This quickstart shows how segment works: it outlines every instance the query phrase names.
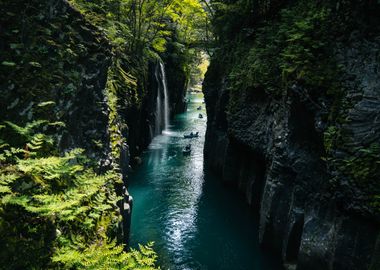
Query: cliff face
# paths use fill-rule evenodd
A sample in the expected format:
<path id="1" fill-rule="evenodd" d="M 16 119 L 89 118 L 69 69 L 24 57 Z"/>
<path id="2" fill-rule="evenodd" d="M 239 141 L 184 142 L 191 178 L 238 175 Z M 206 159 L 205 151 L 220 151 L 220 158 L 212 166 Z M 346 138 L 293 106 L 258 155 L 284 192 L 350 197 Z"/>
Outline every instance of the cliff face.
<path id="1" fill-rule="evenodd" d="M 167 82 L 170 96 L 169 99 L 171 110 L 171 116 L 174 116 L 175 114 L 182 113 L 186 110 L 187 105 L 185 100 L 187 87 L 189 80 L 189 74 L 186 72 L 184 63 L 186 63 L 186 56 L 182 52 L 182 48 L 175 46 L 176 42 L 176 39 L 173 39 L 168 45 L 167 51 L 163 57 L 165 63 L 166 71 Z"/>
<path id="2" fill-rule="evenodd" d="M 58 137 L 59 148 L 63 150 L 75 147 L 81 147 L 86 149 L 91 157 L 100 159 L 103 164 L 109 153 L 100 151 L 97 142 L 108 142 L 108 116 L 106 98 L 104 91 L 107 79 L 107 73 L 111 58 L 110 47 L 102 34 L 84 19 L 82 15 L 64 1 L 37 3 L 35 8 L 26 8 L 22 11 L 24 17 L 20 18 L 20 2 L 16 1 L 3 6 L 2 31 L 0 45 L 2 53 L 1 79 L 1 91 L 0 112 L 2 119 L 16 122 L 20 124 L 39 119 L 45 119 L 52 122 L 61 121 L 65 123 L 66 127 Z"/>
<path id="3" fill-rule="evenodd" d="M 126 125 L 117 108 L 117 93 L 109 89 L 110 71 L 113 67 L 111 47 L 107 39 L 101 31 L 86 20 L 82 14 L 71 6 L 67 1 L 33 1 L 29 7 L 18 1 L 2 5 L 2 28 L 0 46 L 2 51 L 1 76 L 1 95 L 0 108 L 1 122 L 10 121 L 21 126 L 38 121 L 50 122 L 45 132 L 54 136 L 57 144 L 57 151 L 64 153 L 74 148 L 82 148 L 95 165 L 97 172 L 104 172 L 116 167 L 122 168 L 121 172 L 125 181 L 129 160 L 128 146 L 125 141 Z M 119 233 L 120 240 L 127 241 L 129 228 L 129 198 L 127 195 L 120 205 L 121 213 L 124 218 Z M 123 195 L 123 184 L 119 183 L 116 188 L 119 195 Z"/>
<path id="4" fill-rule="evenodd" d="M 0 46 L 1 52 L 0 67 L 1 78 L 0 83 L 0 121 L 10 121 L 20 126 L 42 120 L 50 123 L 44 131 L 54 136 L 57 144 L 57 151 L 64 153 L 73 148 L 83 148 L 86 154 L 96 165 L 97 172 L 104 172 L 111 169 L 118 169 L 122 176 L 123 182 L 116 185 L 118 195 L 124 197 L 119 206 L 124 219 L 119 234 L 123 242 L 127 241 L 129 232 L 130 212 L 130 198 L 125 189 L 131 156 L 138 155 L 150 142 L 153 136 L 151 131 L 154 130 L 157 91 L 160 83 L 157 73 L 158 61 L 149 63 L 149 68 L 144 61 L 140 65 L 141 74 L 137 74 L 137 86 L 133 87 L 119 74 L 128 72 L 130 68 L 124 56 L 115 52 L 105 34 L 94 25 L 67 1 L 33 1 L 26 7 L 22 1 L 13 1 L 0 6 L 3 16 L 1 20 Z M 186 87 L 186 74 L 172 69 L 168 78 L 171 112 L 179 112 Z M 173 58 L 171 53 L 165 59 L 172 66 Z M 174 76 L 175 71 L 180 76 Z"/>
<path id="5" fill-rule="evenodd" d="M 307 68 L 294 79 L 289 75 L 288 80 L 279 86 L 276 92 L 271 88 L 280 77 L 274 72 L 247 83 L 250 78 L 257 76 L 257 69 L 237 64 L 253 50 L 259 62 L 269 55 L 277 62 L 273 66 L 282 64 L 279 56 L 285 49 L 269 44 L 268 54 L 260 55 L 263 44 L 256 41 L 264 38 L 267 30 L 260 27 L 254 36 L 248 37 L 243 46 L 239 43 L 241 54 L 230 58 L 226 64 L 225 53 L 215 53 L 205 79 L 204 88 L 208 117 L 205 151 L 206 165 L 220 173 L 222 181 L 239 189 L 247 201 L 258 214 L 260 223 L 259 235 L 261 244 L 272 249 L 280 256 L 287 267 L 301 269 L 376 269 L 380 268 L 379 253 L 379 214 L 374 197 L 379 194 L 377 146 L 380 142 L 380 134 L 377 122 L 380 108 L 379 43 L 379 31 L 367 33 L 370 14 L 365 22 L 359 20 L 357 25 L 336 35 L 336 40 L 329 42 L 328 49 L 319 50 L 311 71 L 313 81 L 323 72 L 317 66 L 327 58 L 337 67 L 339 76 L 316 87 L 309 80 Z M 297 9 L 297 5 L 284 5 L 284 12 L 276 16 L 284 16 Z M 274 24 L 280 28 L 288 22 L 272 18 L 269 24 Z M 304 48 L 313 53 L 313 47 L 303 43 Z M 297 62 L 285 62 L 293 68 Z M 334 16 L 338 19 L 340 11 L 336 10 Z M 243 76 L 245 68 L 249 71 L 247 77 Z M 323 29 L 323 22 L 319 22 L 319 29 Z M 331 29 L 324 34 L 328 35 L 335 30 Z M 303 9 L 307 10 L 310 6 L 304 4 Z M 259 67 L 268 64 L 264 60 Z M 238 79 L 246 81 L 237 84 Z M 298 42 L 293 40 L 293 47 Z M 318 2 L 317 7 L 324 5 Z"/>

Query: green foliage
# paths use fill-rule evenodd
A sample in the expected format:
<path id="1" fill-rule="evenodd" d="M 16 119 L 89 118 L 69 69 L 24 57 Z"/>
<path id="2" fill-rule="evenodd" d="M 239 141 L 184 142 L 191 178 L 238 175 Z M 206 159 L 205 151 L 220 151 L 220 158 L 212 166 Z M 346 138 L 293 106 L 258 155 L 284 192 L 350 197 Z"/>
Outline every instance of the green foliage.
<path id="1" fill-rule="evenodd" d="M 16 63 L 12 62 L 4 61 L 3 60 L 2 65 L 5 66 L 11 67 L 16 66 Z"/>
<path id="2" fill-rule="evenodd" d="M 336 73 L 334 69 L 337 69 L 334 63 L 330 63 L 328 59 L 324 60 L 328 50 L 329 40 L 329 33 L 333 19 L 330 17 L 331 9 L 325 6 L 318 7 L 318 4 L 309 4 L 306 12 L 302 12 L 306 8 L 304 3 L 291 10 L 284 10 L 281 14 L 286 26 L 282 28 L 279 31 L 284 40 L 285 46 L 281 52 L 281 59 L 280 66 L 283 82 L 293 81 L 295 80 L 299 81 L 301 80 L 305 82 L 307 86 L 316 88 L 329 85 L 334 81 Z"/>
<path id="3" fill-rule="evenodd" d="M 109 41 L 111 42 L 113 50 L 118 57 L 123 56 L 124 67 L 123 68 L 126 72 L 136 78 L 141 89 L 144 89 L 147 70 L 147 62 L 159 60 L 167 51 L 168 47 L 177 43 L 182 46 L 180 52 L 183 57 L 184 70 L 191 70 L 193 67 L 193 62 L 199 58 L 199 49 L 207 43 L 211 35 L 208 30 L 208 17 L 204 7 L 199 0 L 166 0 L 162 1 L 148 0 L 128 0 L 124 1 L 118 0 L 99 1 L 71 0 L 70 2 L 85 15 L 87 19 L 100 28 L 104 29 Z M 137 94 L 143 97 L 144 93 L 141 92 Z"/>
<path id="4" fill-rule="evenodd" d="M 171 24 L 173 24 L 180 39 L 184 44 L 200 40 L 202 33 L 201 28 L 205 26 L 206 20 L 206 12 L 198 0 L 166 0 L 162 1 L 144 0 L 112 0 L 102 1 L 98 0 L 90 2 L 82 0 L 71 0 L 72 3 L 95 24 L 103 28 L 106 32 L 109 39 L 115 45 L 115 48 L 121 48 L 131 53 L 146 54 L 145 50 L 153 50 L 157 52 L 164 52 L 166 49 L 167 38 L 173 35 Z"/>
<path id="5" fill-rule="evenodd" d="M 253 14 L 253 10 L 257 10 L 254 6 L 253 0 L 222 1 L 217 1 L 213 0 L 215 1 L 211 1 L 211 6 L 214 11 L 214 15 L 212 19 L 212 23 L 214 30 L 218 37 L 220 41 L 232 40 L 241 33 L 242 30 L 250 26 L 250 22 Z"/>
<path id="6" fill-rule="evenodd" d="M 325 161 L 331 172 L 331 182 L 335 188 L 348 182 L 364 195 L 359 199 L 372 211 L 368 201 L 374 201 L 373 205 L 380 205 L 378 201 L 380 192 L 379 177 L 379 150 L 377 144 L 361 145 L 357 142 L 351 142 L 352 135 L 344 131 L 345 124 L 350 124 L 347 115 L 355 101 L 346 92 L 344 80 L 347 74 L 337 62 L 341 60 L 340 47 L 350 48 L 354 39 L 353 34 L 360 32 L 360 38 L 377 36 L 379 22 L 377 14 L 380 7 L 377 1 L 356 0 L 326 1 L 308 0 L 288 1 L 262 0 L 257 1 L 247 0 L 217 0 L 211 1 L 214 12 L 213 24 L 219 45 L 211 62 L 227 77 L 224 83 L 229 91 L 228 117 L 240 113 L 243 101 L 248 102 L 250 98 L 261 97 L 270 100 L 281 100 L 285 97 L 296 97 L 302 100 L 307 100 L 322 112 L 322 122 L 327 123 L 328 127 L 324 132 Z M 357 92 L 361 92 L 358 86 Z"/>
<path id="7" fill-rule="evenodd" d="M 7 121 L 5 121 L 6 124 L 12 128 L 14 132 L 25 140 L 30 140 L 32 137 L 33 132 L 34 134 L 35 129 L 48 122 L 49 121 L 43 120 L 39 120 L 28 123 L 25 127 L 23 127 L 19 126 L 11 122 Z"/>
<path id="8" fill-rule="evenodd" d="M 352 177 L 355 180 L 361 183 L 367 183 L 372 181 L 372 176 L 379 180 L 380 174 L 380 159 L 379 161 L 380 153 L 380 145 L 376 143 L 372 143 L 368 148 L 364 147 L 360 147 L 355 149 L 355 154 L 353 153 L 351 157 L 344 160 L 342 166 L 341 170 Z"/>
<path id="9" fill-rule="evenodd" d="M 340 130 L 335 126 L 331 126 L 327 128 L 327 129 L 324 133 L 324 146 L 327 153 L 330 153 L 335 148 L 336 144 L 336 143 L 340 137 L 339 132 Z"/>
<path id="10" fill-rule="evenodd" d="M 137 84 L 136 79 L 127 73 L 122 67 L 120 61 L 115 60 L 113 66 L 109 67 L 107 78 L 106 93 L 109 112 L 108 129 L 110 133 L 110 142 L 114 161 L 118 161 L 120 154 L 120 150 L 123 144 L 126 143 L 126 139 L 122 132 L 127 127 L 120 117 L 119 112 L 119 107 L 120 99 L 123 98 L 124 106 L 129 106 L 138 103 Z M 118 167 L 117 162 L 115 162 L 114 167 Z"/>
<path id="11" fill-rule="evenodd" d="M 116 202 L 121 199 L 115 195 L 115 185 L 120 179 L 120 175 L 112 171 L 102 174 L 95 173 L 90 161 L 85 156 L 82 149 L 73 149 L 62 156 L 52 155 L 50 150 L 52 142 L 51 137 L 41 133 L 34 134 L 30 131 L 37 123 L 30 123 L 23 127 L 7 122 L 8 126 L 14 130 L 16 135 L 22 138 L 27 138 L 26 143 L 29 147 L 25 149 L 9 144 L 2 146 L 0 164 L 0 235 L 2 240 L 0 244 L 0 256 L 2 263 L 10 269 L 20 268 L 41 269 L 155 269 L 156 256 L 150 243 L 147 247 L 141 246 L 139 251 L 133 250 L 129 253 L 123 252 L 123 245 L 118 245 L 112 239 L 115 235 L 121 219 Z M 44 122 L 38 121 L 39 125 Z"/>
<path id="12" fill-rule="evenodd" d="M 320 5 L 313 1 L 298 1 L 295 5 L 279 11 L 279 19 L 269 22 L 264 22 L 255 29 L 256 35 L 252 44 L 236 40 L 231 48 L 239 48 L 231 53 L 235 60 L 230 73 L 231 89 L 263 88 L 269 94 L 280 94 L 294 84 L 300 84 L 309 89 L 318 89 L 328 91 L 332 87 L 336 87 L 333 83 L 338 71 L 336 64 L 327 57 L 330 43 L 330 26 L 333 20 L 330 15 L 331 10 L 328 6 Z"/>
<path id="13" fill-rule="evenodd" d="M 378 181 L 380 177 L 380 145 L 377 143 L 373 143 L 367 147 L 363 146 L 359 146 L 343 150 L 342 148 L 344 145 L 343 138 L 337 133 L 341 131 L 335 127 L 330 127 L 325 134 L 325 141 L 328 157 L 326 160 L 330 166 L 341 173 L 343 177 L 345 177 L 350 180 L 352 184 L 356 185 L 362 189 L 369 196 L 365 199 L 379 214 L 380 210 L 380 187 Z M 345 155 L 343 158 L 339 157 L 334 157 L 334 151 L 345 151 Z M 336 181 L 339 179 L 333 178 L 332 181 Z"/>
<path id="14" fill-rule="evenodd" d="M 191 69 L 191 79 L 190 83 L 193 87 L 194 86 L 198 84 L 202 81 L 205 76 L 205 74 L 209 65 L 209 59 L 207 55 L 205 53 L 201 53 L 201 56 L 200 56 L 198 61 L 194 61 L 193 65 L 195 66 Z"/>
<path id="15" fill-rule="evenodd" d="M 123 247 L 114 243 L 116 242 L 105 243 L 101 240 L 89 246 L 82 251 L 74 250 L 71 248 L 66 247 L 59 249 L 53 259 L 53 261 L 70 269 L 108 269 L 127 270 L 131 269 L 136 270 L 145 270 L 156 269 L 155 264 L 157 256 L 152 248 L 153 243 L 150 243 L 146 246 L 139 245 L 140 251 L 132 249 L 127 253 L 123 252 Z"/>
<path id="16" fill-rule="evenodd" d="M 329 158 L 328 161 L 346 176 L 353 180 L 360 185 L 365 186 L 372 183 L 374 179 L 378 179 L 380 176 L 380 162 L 379 158 L 380 154 L 380 144 L 374 143 L 367 147 L 361 146 L 345 150 L 349 152 L 347 157 L 342 159 L 338 158 Z M 334 137 L 334 141 L 326 140 L 330 143 L 328 148 L 331 152 L 338 148 L 337 143 L 341 143 L 341 138 L 338 136 L 335 137 L 335 135 L 332 131 L 328 136 Z M 334 129 L 334 132 L 340 131 L 335 128 L 329 128 L 330 132 Z"/>

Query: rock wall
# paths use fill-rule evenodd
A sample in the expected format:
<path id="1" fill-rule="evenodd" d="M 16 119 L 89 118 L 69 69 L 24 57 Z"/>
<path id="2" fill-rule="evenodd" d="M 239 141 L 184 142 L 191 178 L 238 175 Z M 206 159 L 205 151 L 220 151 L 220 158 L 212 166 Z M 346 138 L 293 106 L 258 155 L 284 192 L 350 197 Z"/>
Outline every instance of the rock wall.
<path id="1" fill-rule="evenodd" d="M 169 91 L 170 98 L 169 98 L 171 110 L 171 115 L 172 117 L 176 114 L 184 112 L 186 109 L 187 104 L 185 100 L 187 88 L 189 80 L 189 75 L 185 68 L 186 58 L 181 49 L 175 46 L 176 41 L 175 39 L 168 43 L 167 50 L 163 56 L 163 59 L 165 63 L 167 80 Z"/>
<path id="2" fill-rule="evenodd" d="M 339 160 L 354 160 L 361 164 L 361 158 L 355 158 L 349 147 L 362 149 L 373 143 L 379 143 L 378 116 L 380 111 L 379 32 L 369 35 L 361 34 L 360 29 L 350 29 L 342 40 L 334 43 L 329 56 L 342 70 L 336 79 L 345 90 L 337 105 L 335 98 L 323 91 L 311 92 L 299 80 L 283 88 L 282 94 L 276 96 L 261 85 L 255 85 L 246 89 L 238 87 L 230 82 L 234 80 L 222 54 L 216 53 L 213 57 L 203 85 L 208 116 L 205 150 L 205 162 L 208 167 L 218 172 L 222 181 L 238 189 L 257 214 L 260 222 L 259 237 L 262 246 L 269 248 L 282 258 L 284 265 L 290 269 L 308 270 L 319 269 L 380 269 L 380 244 L 379 211 L 371 201 L 373 194 L 379 191 L 378 181 L 368 176 L 379 174 L 375 162 L 365 166 L 374 174 L 365 174 L 369 178 L 365 185 L 356 181 L 352 175 L 340 167 Z M 343 124 L 335 126 L 343 136 L 333 135 L 335 143 L 327 154 L 326 147 L 326 131 L 331 124 L 331 111 L 338 111 L 335 115 L 344 116 Z M 364 165 L 356 170 L 366 169 Z"/>
<path id="3" fill-rule="evenodd" d="M 64 1 L 44 1 L 36 4 L 35 8 L 27 7 L 23 10 L 24 18 L 19 20 L 20 4 L 18 0 L 3 6 L 2 29 L 0 43 L 2 53 L 1 78 L 1 91 L 0 112 L 2 120 L 9 120 L 20 124 L 35 120 L 44 119 L 54 122 L 61 121 L 66 125 L 58 137 L 59 148 L 63 150 L 78 147 L 86 149 L 91 158 L 98 159 L 105 164 L 110 150 L 105 148 L 103 153 L 99 148 L 99 143 L 109 141 L 108 134 L 108 110 L 104 91 L 107 79 L 107 73 L 111 58 L 110 46 L 101 32 L 85 20 L 81 14 Z"/>
<path id="4" fill-rule="evenodd" d="M 142 100 L 141 106 L 136 106 L 128 107 L 123 114 L 128 124 L 128 143 L 130 146 L 130 152 L 132 157 L 131 164 L 135 165 L 136 161 L 135 158 L 139 156 L 142 150 L 144 150 L 149 144 L 153 138 L 155 127 L 155 118 L 156 102 L 158 87 L 158 83 L 155 73 L 158 63 L 151 62 L 148 68 L 146 86 L 139 85 L 139 91 L 144 93 Z"/>
<path id="5" fill-rule="evenodd" d="M 74 148 L 82 148 L 95 165 L 94 168 L 102 172 L 119 167 L 124 183 L 116 187 L 118 194 L 125 199 L 119 203 L 124 222 L 120 223 L 119 239 L 125 243 L 128 239 L 131 210 L 131 200 L 125 188 L 127 171 L 129 164 L 129 148 L 125 140 L 127 134 L 126 123 L 116 105 L 111 102 L 111 93 L 116 100 L 118 93 L 112 93 L 108 87 L 108 79 L 115 57 L 111 51 L 111 46 L 104 33 L 92 24 L 66 0 L 58 1 L 32 1 L 28 6 L 22 1 L 13 1 L 0 6 L 3 15 L 1 19 L 0 47 L 2 52 L 0 62 L 0 95 L 0 122 L 9 121 L 21 126 L 42 120 L 50 123 L 44 131 L 56 138 L 56 150 L 62 153 Z"/>

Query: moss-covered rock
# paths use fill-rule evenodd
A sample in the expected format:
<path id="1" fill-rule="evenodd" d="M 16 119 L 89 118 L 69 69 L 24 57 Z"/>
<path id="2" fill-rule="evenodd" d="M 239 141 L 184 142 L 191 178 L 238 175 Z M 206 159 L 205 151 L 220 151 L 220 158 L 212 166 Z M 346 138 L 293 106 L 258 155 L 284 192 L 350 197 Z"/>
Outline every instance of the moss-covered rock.
<path id="1" fill-rule="evenodd" d="M 237 186 L 245 195 L 249 203 L 260 212 L 260 240 L 264 246 L 269 246 L 279 254 L 287 266 L 297 265 L 297 269 L 369 269 L 378 263 L 376 241 L 379 231 L 378 195 L 380 191 L 379 172 L 379 133 L 377 122 L 379 107 L 379 19 L 376 15 L 380 8 L 379 4 L 368 1 L 223 1 L 225 5 L 217 8 L 216 28 L 219 32 L 219 44 L 207 73 L 204 86 L 208 116 L 208 125 L 205 150 L 206 163 L 221 173 L 221 178 Z M 243 8 L 244 18 L 236 19 L 236 11 Z M 249 12 L 247 7 L 257 11 Z"/>
<path id="2" fill-rule="evenodd" d="M 67 1 L 32 1 L 26 3 L 22 1 L 1 1 L 0 10 L 4 15 L 0 19 L 1 28 L 0 39 L 1 56 L 0 61 L 0 119 L 2 132 L 0 142 L 1 195 L 0 210 L 0 223 L 2 238 L 2 269 L 36 268 L 40 269 L 59 268 L 72 268 L 79 269 L 92 264 L 94 268 L 119 267 L 130 269 L 144 265 L 150 269 L 154 269 L 155 254 L 149 246 L 145 251 L 152 255 L 148 262 L 142 263 L 140 254 L 137 250 L 127 254 L 122 251 L 128 242 L 130 219 L 130 198 L 124 188 L 129 164 L 128 131 L 122 108 L 138 107 L 145 92 L 137 93 L 137 80 L 130 72 L 129 56 L 114 48 L 114 44 L 102 30 Z M 47 165 L 38 170 L 54 175 L 47 179 L 59 178 L 60 184 L 52 182 L 44 184 L 44 175 L 31 176 L 32 181 L 19 173 L 16 183 L 11 182 L 8 174 L 13 171 L 20 156 L 36 165 L 44 161 Z M 87 158 L 84 165 L 81 155 L 74 157 L 66 165 L 74 171 L 84 166 L 91 171 L 92 175 L 73 174 L 61 176 L 62 170 L 48 162 L 64 160 L 61 156 L 73 148 L 83 148 Z M 45 198 L 46 209 L 73 204 L 85 215 L 90 215 L 91 222 L 82 217 L 72 217 L 65 221 L 61 220 L 57 213 L 39 210 L 45 214 L 38 213 L 38 196 Z M 47 161 L 35 159 L 35 151 L 38 147 L 33 144 L 36 138 L 44 139 L 49 138 L 49 149 L 43 156 Z M 78 188 L 93 192 L 91 196 L 85 195 L 87 201 L 82 201 L 84 192 L 80 190 L 71 203 L 68 195 Z M 11 192 L 25 180 L 33 183 L 34 193 L 24 195 L 31 187 L 24 183 L 16 193 Z M 94 214 L 82 212 L 92 210 L 94 200 L 102 211 Z M 41 132 L 30 139 L 30 132 Z M 54 204 L 54 199 L 62 199 L 62 202 Z M 80 185 L 81 180 L 92 184 Z M 48 169 L 60 171 L 52 174 Z M 103 179 L 101 175 L 113 175 Z M 68 213 L 67 209 L 60 214 Z"/>
<path id="3" fill-rule="evenodd" d="M 88 150 L 89 154 L 103 160 L 107 158 L 99 147 L 108 141 L 107 118 L 107 107 L 104 90 L 107 79 L 107 72 L 110 65 L 110 46 L 99 30 L 84 20 L 83 16 L 64 1 L 35 1 L 26 6 L 21 0 L 2 5 L 2 27 L 1 36 L 2 62 L 0 66 L 1 72 L 1 120 L 10 120 L 20 124 L 39 119 L 44 119 L 53 122 L 59 121 L 65 123 L 58 137 L 59 148 L 63 150 L 74 147 L 82 147 Z"/>

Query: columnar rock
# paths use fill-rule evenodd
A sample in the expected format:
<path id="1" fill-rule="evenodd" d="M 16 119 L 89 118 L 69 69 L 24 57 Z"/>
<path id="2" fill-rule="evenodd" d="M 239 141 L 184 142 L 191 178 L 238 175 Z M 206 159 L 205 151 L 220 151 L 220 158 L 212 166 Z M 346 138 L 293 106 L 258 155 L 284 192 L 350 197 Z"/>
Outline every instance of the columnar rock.
<path id="1" fill-rule="evenodd" d="M 380 194 L 378 179 L 372 176 L 379 174 L 376 158 L 368 164 L 364 161 L 375 155 L 380 141 L 380 132 L 378 122 L 380 107 L 380 65 L 378 57 L 380 49 L 380 32 L 375 26 L 369 30 L 369 14 L 364 20 L 361 14 L 354 13 L 359 18 L 354 28 L 343 30 L 340 38 L 330 43 L 328 48 L 320 50 L 338 69 L 340 74 L 317 90 L 308 87 L 304 80 L 297 78 L 289 82 L 284 82 L 277 93 L 268 88 L 280 79 L 274 76 L 265 81 L 266 77 L 256 78 L 254 73 L 261 67 L 248 62 L 253 67 L 250 79 L 257 82 L 244 88 L 246 77 L 238 78 L 248 66 L 239 66 L 239 62 L 248 59 L 249 50 L 255 53 L 252 57 L 267 57 L 262 64 L 272 59 L 279 65 L 288 56 L 275 51 L 282 46 L 257 42 L 268 37 L 270 27 L 256 31 L 254 21 L 245 29 L 244 36 L 252 28 L 252 36 L 246 37 L 246 43 L 236 43 L 246 54 L 232 54 L 226 64 L 226 53 L 215 53 L 205 79 L 204 88 L 208 117 L 205 151 L 206 165 L 220 173 L 221 180 L 234 186 L 239 190 L 258 215 L 260 224 L 259 237 L 261 244 L 274 250 L 289 269 L 353 269 L 380 269 L 380 246 L 379 211 L 374 200 L 374 194 Z M 269 23 L 285 29 L 287 21 L 276 22 L 279 10 L 286 10 L 280 15 L 285 17 L 294 8 L 283 3 L 268 11 Z M 339 98 L 324 91 L 322 87 L 332 88 L 336 84 L 343 91 Z M 323 57 L 315 62 L 313 73 L 317 77 L 321 72 L 316 65 L 322 63 Z M 301 43 L 305 48 L 303 55 L 313 50 L 312 45 Z M 337 20 L 342 9 L 332 4 Z M 223 36 L 222 43 L 235 42 Z M 293 41 L 293 46 L 298 45 L 297 41 Z M 325 33 L 333 36 L 337 33 Z M 272 52 L 267 48 L 272 45 Z M 274 64 L 274 68 L 282 68 Z"/>

